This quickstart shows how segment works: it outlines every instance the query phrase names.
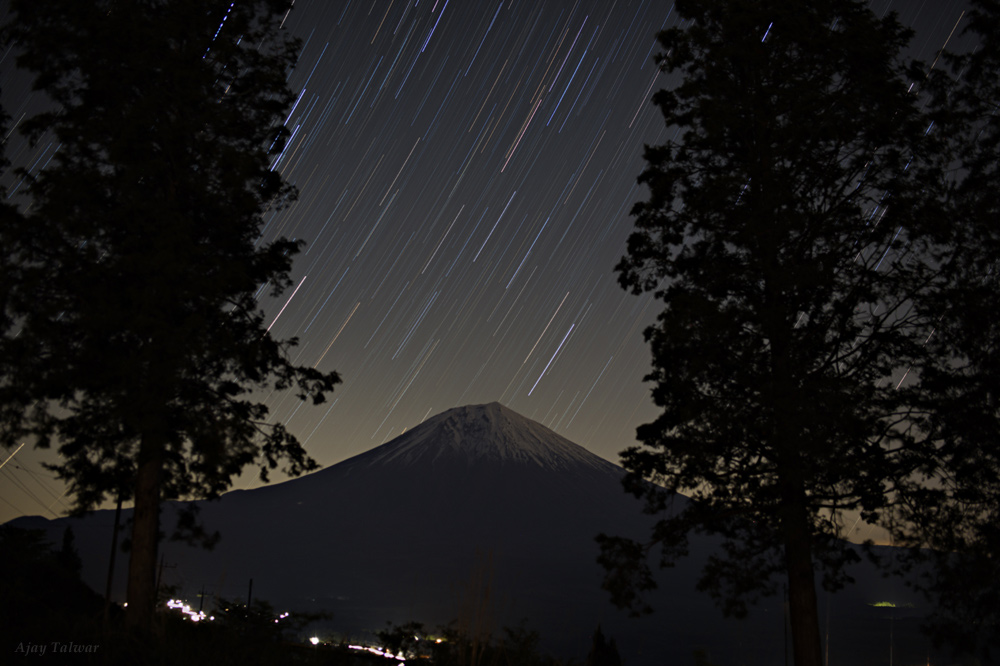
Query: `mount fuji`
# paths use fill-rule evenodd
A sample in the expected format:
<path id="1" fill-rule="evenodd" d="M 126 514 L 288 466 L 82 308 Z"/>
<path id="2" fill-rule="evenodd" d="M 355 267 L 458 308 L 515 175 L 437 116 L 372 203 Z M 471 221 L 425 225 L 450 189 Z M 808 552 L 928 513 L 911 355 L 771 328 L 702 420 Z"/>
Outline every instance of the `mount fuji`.
<path id="1" fill-rule="evenodd" d="M 231 599 L 245 598 L 251 578 L 253 593 L 281 609 L 332 612 L 331 628 L 344 633 L 364 633 L 415 619 L 430 627 L 456 619 L 490 624 L 495 636 L 524 619 L 555 655 L 583 659 L 595 627 L 615 638 L 626 664 L 692 663 L 695 649 L 707 649 L 714 663 L 778 664 L 783 653 L 784 619 L 780 600 L 757 606 L 745 621 L 725 620 L 708 597 L 695 591 L 695 579 L 714 542 L 693 538 L 691 556 L 659 576 L 659 590 L 650 598 L 656 613 L 637 620 L 614 608 L 603 590 L 595 536 L 599 533 L 645 538 L 653 520 L 641 512 L 641 503 L 621 489 L 624 470 L 496 402 L 451 409 L 428 419 L 385 444 L 308 476 L 257 489 L 229 492 L 216 501 L 198 502 L 206 530 L 220 530 L 223 538 L 212 552 L 163 541 L 163 584 L 178 586 L 177 595 L 194 602 L 199 592 Z M 855 573 L 859 589 L 834 596 L 833 618 L 844 647 L 834 653 L 857 664 L 871 647 L 892 640 L 892 629 L 866 603 L 905 596 L 901 585 L 864 569 Z M 84 578 L 95 590 L 104 588 L 113 511 L 99 511 L 80 519 L 20 518 L 10 524 L 45 530 L 56 544 L 66 524 L 72 524 L 84 566 Z M 124 595 L 124 563 L 117 574 L 117 596 Z M 903 619 L 895 618 L 896 641 L 906 629 Z M 164 529 L 172 525 L 171 507 L 164 510 Z"/>

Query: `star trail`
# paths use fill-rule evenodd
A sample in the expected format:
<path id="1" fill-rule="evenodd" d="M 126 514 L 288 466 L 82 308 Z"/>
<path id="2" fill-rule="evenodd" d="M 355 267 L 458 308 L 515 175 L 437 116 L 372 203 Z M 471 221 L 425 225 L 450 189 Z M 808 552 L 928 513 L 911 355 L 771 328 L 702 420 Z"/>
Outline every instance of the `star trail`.
<path id="1" fill-rule="evenodd" d="M 667 142 L 673 133 L 648 99 L 668 82 L 654 62 L 656 32 L 678 24 L 672 3 L 643 0 L 512 1 L 484 0 L 298 0 L 282 25 L 304 41 L 299 60 L 288 81 L 298 96 L 285 121 L 292 137 L 271 166 L 299 189 L 298 200 L 263 219 L 261 244 L 282 235 L 308 242 L 295 261 L 292 288 L 273 301 L 258 292 L 273 337 L 301 339 L 291 356 L 296 363 L 339 372 L 344 380 L 325 405 L 302 404 L 289 393 L 265 396 L 274 420 L 285 422 L 321 465 L 330 465 L 381 444 L 433 414 L 458 405 L 498 401 L 611 460 L 634 441 L 635 427 L 657 415 L 642 378 L 649 371 L 649 354 L 641 334 L 659 309 L 650 295 L 633 297 L 619 288 L 613 272 L 632 226 L 629 208 L 646 194 L 635 182 L 643 168 L 642 145 Z M 930 60 L 962 12 L 961 2 L 878 2 L 871 3 L 876 11 L 898 10 L 905 25 L 916 25 L 915 52 Z M 12 73 L 12 54 L 3 54 L 4 105 L 14 125 L 33 109 L 26 78 Z M 10 160 L 38 172 L 59 147 L 43 141 L 32 148 L 11 140 L 7 148 Z M 45 513 L 36 501 L 4 489 L 3 521 L 22 512 Z M 250 473 L 236 487 L 260 485 Z M 26 449 L 15 460 L 33 460 Z"/>

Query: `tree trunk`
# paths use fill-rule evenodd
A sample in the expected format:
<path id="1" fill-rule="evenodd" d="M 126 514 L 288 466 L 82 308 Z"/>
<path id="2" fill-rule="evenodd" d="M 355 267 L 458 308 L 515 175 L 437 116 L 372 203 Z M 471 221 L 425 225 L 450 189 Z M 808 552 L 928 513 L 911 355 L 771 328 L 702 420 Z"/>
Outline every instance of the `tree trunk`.
<path id="1" fill-rule="evenodd" d="M 159 535 L 160 484 L 164 450 L 164 441 L 161 433 L 146 433 L 142 437 L 139 453 L 139 461 L 135 486 L 132 537 L 128 576 L 126 621 L 128 626 L 147 633 L 151 628 L 156 599 L 156 566 Z"/>
<path id="2" fill-rule="evenodd" d="M 787 498 L 782 515 L 782 526 L 789 595 L 789 611 L 795 666 L 823 666 L 816 591 L 811 549 L 810 533 L 803 491 L 799 488 L 792 490 L 793 499 Z"/>

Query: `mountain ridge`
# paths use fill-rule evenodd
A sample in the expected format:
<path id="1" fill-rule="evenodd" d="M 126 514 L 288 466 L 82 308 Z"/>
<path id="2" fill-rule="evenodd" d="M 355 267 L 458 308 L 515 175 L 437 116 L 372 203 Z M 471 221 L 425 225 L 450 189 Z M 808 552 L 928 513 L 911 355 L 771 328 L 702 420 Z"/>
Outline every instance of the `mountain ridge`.
<path id="1" fill-rule="evenodd" d="M 523 617 L 540 634 L 545 648 L 565 657 L 583 658 L 596 625 L 617 639 L 623 659 L 634 665 L 662 663 L 664 654 L 690 655 L 697 647 L 711 648 L 713 663 L 767 665 L 780 653 L 783 619 L 779 602 L 771 599 L 741 623 L 725 619 L 709 598 L 694 589 L 701 567 L 718 543 L 694 534 L 690 556 L 656 575 L 660 586 L 651 599 L 657 615 L 634 620 L 612 606 L 604 590 L 595 537 L 599 532 L 647 540 L 653 518 L 642 513 L 642 503 L 623 491 L 620 481 L 626 471 L 497 402 L 450 409 L 428 419 L 383 445 L 303 477 L 256 489 L 227 492 L 219 500 L 198 502 L 205 529 L 222 531 L 222 540 L 212 552 L 165 540 L 160 550 L 169 567 L 164 573 L 164 585 L 178 585 L 177 596 L 193 599 L 201 591 L 227 599 L 242 598 L 251 579 L 255 594 L 284 609 L 332 612 L 337 632 L 373 632 L 391 622 L 419 621 L 434 627 L 461 616 L 463 594 L 490 591 L 470 586 L 471 574 L 488 565 L 495 606 L 495 627 L 516 625 Z M 84 566 L 84 578 L 95 590 L 104 588 L 113 511 L 99 511 L 80 519 L 18 518 L 15 526 L 43 529 L 56 544 L 66 524 L 73 527 Z M 882 582 L 872 573 L 858 594 L 839 595 L 841 607 L 855 609 L 885 596 Z M 872 610 L 849 632 L 852 656 L 874 652 L 859 636 L 874 627 Z M 114 597 L 123 598 L 125 558 L 120 558 Z M 168 531 L 176 504 L 164 505 L 164 528 Z"/>
<path id="2" fill-rule="evenodd" d="M 442 412 L 407 430 L 392 440 L 350 459 L 358 463 L 377 464 L 392 463 L 410 465 L 450 456 L 465 460 L 469 464 L 533 464 L 547 469 L 558 470 L 577 464 L 614 474 L 622 471 L 619 467 L 538 423 L 521 415 L 498 402 L 456 407 Z"/>

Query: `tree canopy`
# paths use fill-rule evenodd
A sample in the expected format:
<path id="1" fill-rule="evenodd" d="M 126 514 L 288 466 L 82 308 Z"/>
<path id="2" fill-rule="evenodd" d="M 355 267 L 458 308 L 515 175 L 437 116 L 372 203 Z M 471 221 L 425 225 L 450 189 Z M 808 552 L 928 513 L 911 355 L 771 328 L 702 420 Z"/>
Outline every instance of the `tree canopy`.
<path id="1" fill-rule="evenodd" d="M 942 285 L 917 304 L 935 319 L 933 331 L 925 343 L 927 352 L 910 369 L 921 380 L 901 388 L 914 407 L 912 425 L 921 434 L 912 452 L 918 472 L 898 482 L 896 503 L 883 515 L 898 544 L 911 547 L 908 556 L 897 559 L 905 565 L 921 565 L 913 584 L 930 596 L 935 608 L 928 624 L 934 638 L 975 654 L 986 663 L 995 658 L 1000 646 L 1000 450 L 1000 313 L 997 304 L 1000 251 L 1000 118 L 997 113 L 1000 95 L 1000 1 L 977 0 L 966 15 L 963 32 L 976 46 L 967 52 L 944 53 L 923 86 L 937 161 L 924 166 L 926 188 L 937 193 L 936 203 L 945 221 L 938 259 Z"/>
<path id="2" fill-rule="evenodd" d="M 53 468 L 69 485 L 78 511 L 91 509 L 126 483 L 134 504 L 128 599 L 130 615 L 138 626 L 148 624 L 153 601 L 160 499 L 218 496 L 247 465 L 258 464 L 263 475 L 280 465 L 292 476 L 317 467 L 294 436 L 268 417 L 260 389 L 290 390 L 319 404 L 340 380 L 336 373 L 293 365 L 287 353 L 296 340 L 276 340 L 269 332 L 258 299 L 265 292 L 276 296 L 290 285 L 291 262 L 303 242 L 285 238 L 262 242 L 263 215 L 279 211 L 296 193 L 273 166 L 288 134 L 282 122 L 294 98 L 286 82 L 299 45 L 278 27 L 292 4 L 286 1 L 159 0 L 78 2 L 74 0 L 13 0 L 3 39 L 15 48 L 18 66 L 34 74 L 34 88 L 52 101 L 51 109 L 22 122 L 19 129 L 34 141 L 47 136 L 60 145 L 49 166 L 30 179 L 18 212 L 0 228 L 0 246 L 4 247 L 5 333 L 0 343 L 0 404 L 4 443 L 31 437 L 42 447 L 57 445 L 61 460 Z"/>
<path id="3" fill-rule="evenodd" d="M 659 33 L 661 69 L 679 75 L 677 84 L 653 97 L 675 139 L 646 149 L 647 168 L 639 178 L 650 197 L 634 205 L 635 230 L 617 270 L 621 285 L 634 293 L 652 292 L 664 308 L 645 336 L 652 349 L 651 395 L 663 414 L 637 430 L 638 445 L 623 452 L 627 489 L 645 500 L 647 512 L 660 516 L 647 543 L 600 536 L 607 586 L 618 604 L 645 611 L 640 592 L 656 585 L 647 558 L 657 548 L 661 567 L 686 554 L 691 531 L 721 535 L 723 547 L 706 564 L 698 586 L 713 595 L 728 613 L 742 615 L 757 597 L 777 592 L 780 577 L 787 579 L 796 665 L 821 664 L 814 578 L 817 568 L 827 589 L 834 590 L 850 580 L 846 566 L 858 556 L 843 540 L 845 511 L 884 523 L 955 467 L 942 445 L 944 423 L 967 422 L 944 408 L 934 369 L 945 383 L 955 380 L 953 357 L 958 353 L 978 367 L 983 340 L 972 337 L 980 328 L 985 294 L 996 290 L 981 279 L 996 262 L 995 248 L 978 247 L 979 265 L 969 265 L 969 242 L 989 236 L 984 184 L 993 147 L 965 165 L 968 175 L 945 179 L 960 144 L 959 133 L 930 137 L 927 126 L 948 104 L 929 105 L 928 69 L 902 56 L 911 35 L 892 14 L 879 18 L 862 1 L 840 0 L 800 3 L 689 0 L 675 4 L 684 25 Z M 995 433 L 997 413 L 969 407 Z M 940 327 L 945 301 L 950 335 L 927 342 Z M 693 501 L 669 511 L 675 492 L 685 492 Z M 978 390 L 992 379 L 976 370 Z M 979 305 L 963 308 L 963 297 Z"/>

